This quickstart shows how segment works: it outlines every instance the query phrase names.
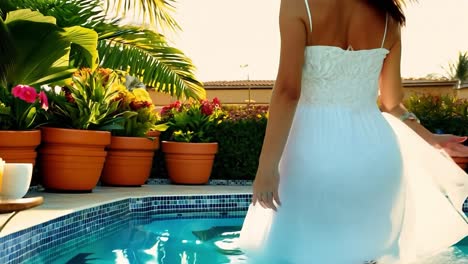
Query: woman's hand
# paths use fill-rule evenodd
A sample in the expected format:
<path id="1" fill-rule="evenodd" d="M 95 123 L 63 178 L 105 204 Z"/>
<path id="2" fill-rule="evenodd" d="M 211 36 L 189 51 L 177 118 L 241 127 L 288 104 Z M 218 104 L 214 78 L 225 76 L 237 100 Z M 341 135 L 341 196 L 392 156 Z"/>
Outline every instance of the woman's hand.
<path id="1" fill-rule="evenodd" d="M 279 182 L 279 174 L 277 170 L 273 170 L 271 173 L 267 173 L 261 170 L 258 170 L 256 177 L 253 184 L 253 196 L 252 201 L 254 206 L 258 202 L 263 207 L 272 209 L 276 211 L 277 210 L 277 206 L 281 205 L 278 192 Z"/>
<path id="2" fill-rule="evenodd" d="M 435 143 L 434 146 L 441 149 L 445 150 L 450 156 L 455 157 L 468 157 L 468 146 L 464 146 L 462 143 L 467 140 L 468 137 L 464 137 L 456 136 L 449 134 L 434 134 L 434 135 L 433 139 Z"/>

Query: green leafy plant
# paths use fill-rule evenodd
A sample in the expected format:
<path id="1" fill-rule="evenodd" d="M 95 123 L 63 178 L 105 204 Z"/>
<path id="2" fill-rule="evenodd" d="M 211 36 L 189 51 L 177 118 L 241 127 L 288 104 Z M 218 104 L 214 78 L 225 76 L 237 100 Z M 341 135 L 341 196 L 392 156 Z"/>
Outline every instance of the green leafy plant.
<path id="1" fill-rule="evenodd" d="M 123 129 L 124 116 L 122 112 L 117 112 L 120 101 L 114 100 L 122 88 L 123 84 L 121 79 L 115 71 L 108 69 L 99 68 L 93 71 L 87 67 L 73 73 L 72 80 L 62 87 L 60 91 L 51 90 L 47 92 L 50 100 L 49 103 L 50 107 L 47 115 L 50 126 L 78 129 L 101 130 L 105 130 L 109 131 Z"/>
<path id="2" fill-rule="evenodd" d="M 48 108 L 48 98 L 44 91 L 41 91 L 33 87 L 24 85 L 17 85 L 9 89 L 0 86 L 0 130 L 22 130 L 33 129 L 40 125 L 40 115 L 44 113 Z"/>
<path id="3" fill-rule="evenodd" d="M 165 130 L 165 134 L 169 135 L 169 140 L 180 142 L 215 142 L 215 136 L 214 138 L 216 127 L 226 118 L 226 113 L 221 108 L 220 101 L 215 97 L 211 102 L 207 100 L 192 101 L 182 104 L 179 100 L 167 106 L 163 107 L 161 111 L 161 121 L 157 128 L 159 130 Z"/>
<path id="4" fill-rule="evenodd" d="M 78 26 L 68 27 L 62 28 L 57 26 L 55 17 L 49 16 L 45 16 L 38 12 L 27 9 L 21 9 L 13 11 L 7 13 L 4 22 L 0 17 L 0 57 L 2 60 L 0 68 L 0 81 L 7 87 L 19 84 L 26 84 L 34 86 L 38 86 L 70 78 L 71 74 L 77 69 L 70 68 L 70 51 L 71 47 L 79 47 L 82 52 L 84 59 L 91 68 L 96 68 L 98 59 L 97 44 L 98 37 L 95 31 Z"/>
<path id="5" fill-rule="evenodd" d="M 115 114 L 119 115 L 121 113 L 124 118 L 123 125 L 124 129 L 113 130 L 111 134 L 116 136 L 139 137 L 145 137 L 149 131 L 156 129 L 156 124 L 159 120 L 159 116 L 151 99 L 149 94 L 144 87 L 130 90 L 126 89 L 119 91 L 118 95 L 114 100 L 118 102 L 118 106 Z"/>

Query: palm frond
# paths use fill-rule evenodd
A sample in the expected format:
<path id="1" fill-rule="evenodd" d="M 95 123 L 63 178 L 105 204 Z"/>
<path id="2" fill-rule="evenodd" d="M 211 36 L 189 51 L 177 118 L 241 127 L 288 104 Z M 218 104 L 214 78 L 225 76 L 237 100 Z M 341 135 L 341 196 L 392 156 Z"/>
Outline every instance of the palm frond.
<path id="1" fill-rule="evenodd" d="M 158 31 L 165 29 L 174 30 L 172 31 L 180 30 L 180 26 L 172 16 L 175 10 L 175 6 L 176 0 L 106 0 L 107 10 L 106 14 L 115 13 L 115 17 L 121 16 L 125 17 L 142 18 L 141 22 L 145 25 L 155 25 Z"/>
<path id="2" fill-rule="evenodd" d="M 468 52 L 460 52 L 457 61 L 453 63 L 449 63 L 447 71 L 447 73 L 450 79 L 457 80 L 461 82 L 467 81 L 468 79 Z"/>
<path id="3" fill-rule="evenodd" d="M 30 9 L 42 13 L 43 15 L 56 17 L 57 25 L 61 27 L 81 26 L 91 28 L 98 24 L 107 23 L 115 24 L 120 20 L 118 19 L 110 20 L 106 18 L 106 13 L 103 1 L 101 0 L 2 0 L 0 3 L 0 11 L 5 14 L 8 12 L 20 9 Z"/>
<path id="4" fill-rule="evenodd" d="M 13 0 L 5 0 L 5 4 L 0 4 L 0 9 L 5 9 L 6 12 L 21 9 L 30 9 L 34 11 L 38 11 L 44 15 L 56 17 L 57 25 L 61 27 L 82 26 L 90 28 L 97 23 L 101 23 L 105 21 L 105 10 L 101 0 Z"/>
<path id="5" fill-rule="evenodd" d="M 163 41 L 150 45 L 151 41 L 146 42 L 138 39 L 138 35 L 134 35 L 135 39 L 114 38 L 110 40 L 99 40 L 98 49 L 101 60 L 101 66 L 128 71 L 130 75 L 135 76 L 148 86 L 154 88 L 158 91 L 170 94 L 174 96 L 200 99 L 206 97 L 206 94 L 201 83 L 194 76 L 194 67 L 191 62 L 180 50 L 170 47 Z"/>
<path id="6" fill-rule="evenodd" d="M 107 67 L 116 67 L 122 70 L 128 70 L 130 74 L 135 76 L 142 80 L 147 86 L 153 87 L 159 91 L 168 93 L 172 95 L 199 98 L 204 98 L 206 95 L 201 83 L 195 78 L 194 74 L 195 68 L 191 60 L 181 51 L 170 46 L 163 35 L 150 30 L 141 29 L 137 27 L 130 26 L 122 27 L 108 24 L 99 26 L 95 28 L 100 37 L 99 51 L 101 60 L 101 65 Z M 171 76 L 162 76 L 166 72 Z M 154 71 L 155 66 L 160 70 Z M 146 66 L 151 67 L 145 70 Z"/>

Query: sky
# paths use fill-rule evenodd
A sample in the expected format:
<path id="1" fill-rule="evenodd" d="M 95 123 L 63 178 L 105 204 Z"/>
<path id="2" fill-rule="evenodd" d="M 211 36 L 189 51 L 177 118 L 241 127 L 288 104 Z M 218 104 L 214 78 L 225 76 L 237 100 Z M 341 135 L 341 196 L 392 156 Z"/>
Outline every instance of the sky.
<path id="1" fill-rule="evenodd" d="M 280 42 L 278 24 L 279 0 L 178 0 L 176 12 L 174 16 L 184 30 L 176 34 L 166 34 L 172 42 L 174 46 L 182 50 L 187 56 L 191 58 L 197 68 L 196 75 L 201 81 L 230 80 L 273 80 L 276 76 L 278 66 Z M 468 20 L 467 16 L 468 0 L 419 0 L 419 2 L 409 4 L 405 9 L 407 24 L 402 33 L 403 48 L 402 61 L 402 76 L 406 78 L 411 77 L 417 78 L 432 74 L 446 74 L 447 65 L 456 60 L 460 51 L 468 51 Z M 246 63 L 249 67 L 240 67 Z"/>

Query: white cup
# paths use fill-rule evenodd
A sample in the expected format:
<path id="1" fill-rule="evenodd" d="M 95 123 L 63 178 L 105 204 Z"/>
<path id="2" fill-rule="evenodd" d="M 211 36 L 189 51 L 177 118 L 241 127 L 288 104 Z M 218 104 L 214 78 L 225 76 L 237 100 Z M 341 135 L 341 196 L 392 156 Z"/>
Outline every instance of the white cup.
<path id="1" fill-rule="evenodd" d="M 31 182 L 33 167 L 32 163 L 5 163 L 4 166 L 3 178 L 3 182 L 2 187 L 0 193 L 0 199 L 4 200 L 11 199 L 18 199 L 23 198 L 26 194 L 29 188 Z"/>

